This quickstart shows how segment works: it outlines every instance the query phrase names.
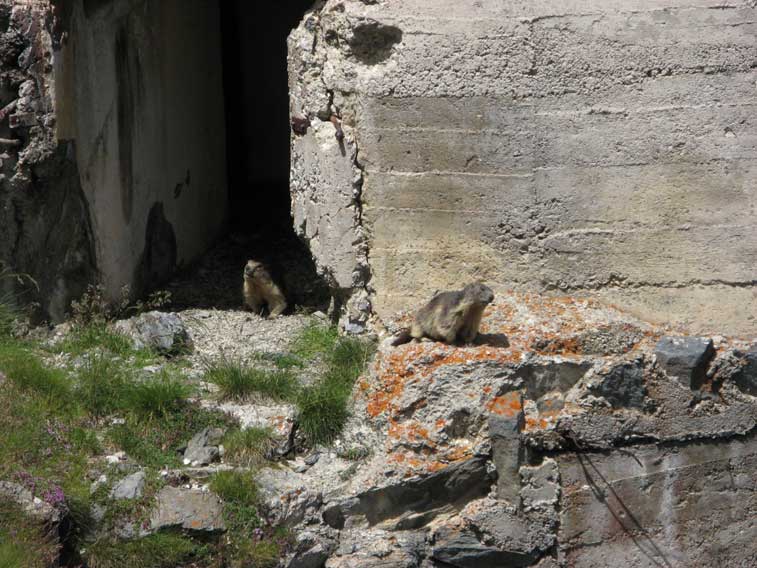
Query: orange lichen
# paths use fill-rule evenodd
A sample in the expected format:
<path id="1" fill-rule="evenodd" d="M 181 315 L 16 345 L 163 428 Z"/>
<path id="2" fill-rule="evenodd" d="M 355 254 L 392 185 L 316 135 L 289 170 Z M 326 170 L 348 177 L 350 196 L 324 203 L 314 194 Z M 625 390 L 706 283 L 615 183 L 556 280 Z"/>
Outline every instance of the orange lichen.
<path id="1" fill-rule="evenodd" d="M 521 394 L 518 392 L 512 392 L 501 396 L 497 396 L 493 398 L 485 404 L 485 408 L 491 413 L 507 417 L 514 417 L 521 413 L 523 408 L 521 398 Z"/>

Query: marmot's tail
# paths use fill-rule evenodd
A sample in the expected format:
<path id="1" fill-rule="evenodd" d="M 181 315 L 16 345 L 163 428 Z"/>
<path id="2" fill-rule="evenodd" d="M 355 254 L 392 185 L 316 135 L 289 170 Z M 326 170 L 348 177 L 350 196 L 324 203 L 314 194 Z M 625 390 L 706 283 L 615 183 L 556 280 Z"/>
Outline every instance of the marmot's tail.
<path id="1" fill-rule="evenodd" d="M 410 329 L 405 328 L 400 330 L 399 332 L 394 335 L 390 343 L 393 346 L 398 346 L 410 342 L 413 338 Z"/>

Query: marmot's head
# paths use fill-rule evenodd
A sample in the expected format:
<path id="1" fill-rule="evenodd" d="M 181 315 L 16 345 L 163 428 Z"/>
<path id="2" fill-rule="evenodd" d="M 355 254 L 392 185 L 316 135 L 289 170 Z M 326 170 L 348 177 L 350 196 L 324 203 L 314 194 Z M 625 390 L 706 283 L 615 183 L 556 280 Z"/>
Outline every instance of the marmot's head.
<path id="1" fill-rule="evenodd" d="M 480 282 L 475 282 L 467 285 L 463 290 L 464 298 L 467 302 L 484 305 L 487 305 L 493 301 L 494 297 L 493 291 L 486 285 Z"/>
<path id="2" fill-rule="evenodd" d="M 244 278 L 253 278 L 258 271 L 264 271 L 264 265 L 260 262 L 250 259 L 245 266 L 244 271 Z"/>

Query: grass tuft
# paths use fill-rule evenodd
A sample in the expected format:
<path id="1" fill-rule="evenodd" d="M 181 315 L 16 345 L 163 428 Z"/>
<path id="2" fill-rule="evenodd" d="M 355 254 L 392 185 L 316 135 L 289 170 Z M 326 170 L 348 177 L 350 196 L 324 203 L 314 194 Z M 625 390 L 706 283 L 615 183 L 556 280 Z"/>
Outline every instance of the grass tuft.
<path id="1" fill-rule="evenodd" d="M 91 353 L 76 373 L 76 394 L 79 401 L 90 415 L 94 417 L 103 417 L 121 409 L 123 405 L 124 394 L 128 383 L 131 378 L 119 363 L 111 357 L 101 353 Z"/>
<path id="2" fill-rule="evenodd" d="M 305 330 L 304 335 L 309 338 L 305 343 L 311 347 L 311 356 L 322 358 L 328 367 L 322 377 L 313 385 L 301 391 L 297 399 L 299 427 L 311 445 L 332 443 L 341 432 L 349 417 L 348 405 L 354 383 L 363 371 L 375 348 L 373 343 L 358 339 L 344 337 L 331 340 L 335 332 L 334 328 L 310 327 Z M 299 338 L 295 343 L 303 343 L 303 339 Z M 316 344 L 321 351 L 313 351 Z"/>
<path id="3" fill-rule="evenodd" d="M 225 452 L 225 459 L 230 462 L 239 465 L 247 467 L 255 467 L 261 465 L 269 453 L 273 446 L 274 432 L 269 428 L 264 428 L 252 427 L 242 430 L 235 430 L 227 434 L 224 439 L 223 444 Z"/>
<path id="4" fill-rule="evenodd" d="M 219 387 L 222 398 L 240 400 L 248 397 L 255 392 L 277 400 L 292 400 L 297 390 L 297 382 L 295 377 L 289 370 L 270 370 L 250 368 L 243 363 L 225 360 L 208 365 L 205 375 L 205 379 Z"/>
<path id="5" fill-rule="evenodd" d="M 190 539 L 179 534 L 159 533 L 139 539 L 128 541 L 117 541 L 110 539 L 101 539 L 89 546 L 85 554 L 89 568 L 174 568 L 187 565 L 191 562 L 201 560 L 208 556 L 208 546 L 196 543 Z"/>
<path id="6" fill-rule="evenodd" d="M 159 419 L 179 412 L 186 404 L 186 399 L 191 393 L 190 387 L 180 380 L 163 370 L 154 377 L 141 382 L 132 383 L 126 390 L 124 395 L 126 408 L 135 414 L 139 419 L 146 420 Z"/>

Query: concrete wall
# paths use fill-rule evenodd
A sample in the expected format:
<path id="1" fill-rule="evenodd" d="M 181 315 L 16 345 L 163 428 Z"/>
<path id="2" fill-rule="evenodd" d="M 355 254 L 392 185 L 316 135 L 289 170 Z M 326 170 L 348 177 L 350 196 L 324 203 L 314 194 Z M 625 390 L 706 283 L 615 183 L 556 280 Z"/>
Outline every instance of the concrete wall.
<path id="1" fill-rule="evenodd" d="M 622 306 L 649 320 L 684 324 L 692 330 L 748 334 L 757 332 L 757 230 L 754 219 L 757 196 L 757 122 L 754 118 L 757 74 L 757 7 L 749 0 L 551 0 L 525 1 L 474 0 L 328 1 L 310 14 L 289 38 L 292 115 L 307 116 L 313 125 L 305 135 L 293 135 L 293 202 L 298 229 L 316 243 L 313 249 L 324 271 L 369 275 L 357 286 L 369 289 L 378 316 L 418 305 L 436 289 L 455 288 L 476 277 L 503 288 L 592 295 Z M 335 142 L 325 108 L 342 116 L 346 153 Z M 324 203 L 339 198 L 338 208 L 324 208 Z M 363 261 L 370 269 L 354 270 Z"/>
<path id="2" fill-rule="evenodd" d="M 55 58 L 57 138 L 74 140 L 81 182 L 90 209 L 99 274 L 108 291 L 113 295 L 126 283 L 139 290 L 163 282 L 177 266 L 190 261 L 204 251 L 221 230 L 227 213 L 224 113 L 219 16 L 217 3 L 205 0 L 163 0 L 156 2 L 141 0 L 77 0 L 66 3 L 64 25 L 67 35 Z"/>

